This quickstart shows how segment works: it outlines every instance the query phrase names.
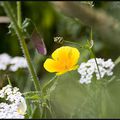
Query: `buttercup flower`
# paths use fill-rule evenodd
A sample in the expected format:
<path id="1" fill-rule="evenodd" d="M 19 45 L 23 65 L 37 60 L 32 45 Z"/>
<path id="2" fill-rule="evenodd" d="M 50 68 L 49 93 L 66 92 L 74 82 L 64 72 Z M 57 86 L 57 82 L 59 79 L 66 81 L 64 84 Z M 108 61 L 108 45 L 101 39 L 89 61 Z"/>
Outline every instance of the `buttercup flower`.
<path id="1" fill-rule="evenodd" d="M 60 75 L 65 73 L 66 72 L 77 69 L 78 65 L 76 65 L 80 56 L 80 54 L 78 50 L 76 48 L 68 46 L 63 46 L 55 50 L 52 54 L 52 59 L 50 58 L 47 59 L 44 64 L 44 67 L 47 71 L 53 73 L 51 72 L 56 72 L 56 75 Z"/>

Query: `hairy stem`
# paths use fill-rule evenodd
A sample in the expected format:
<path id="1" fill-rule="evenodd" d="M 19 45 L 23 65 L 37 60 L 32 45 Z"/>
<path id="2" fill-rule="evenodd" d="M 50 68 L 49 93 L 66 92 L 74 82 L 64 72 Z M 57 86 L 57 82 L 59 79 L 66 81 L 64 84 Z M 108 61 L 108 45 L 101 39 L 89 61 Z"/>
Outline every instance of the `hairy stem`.
<path id="1" fill-rule="evenodd" d="M 28 49 L 24 39 L 24 37 L 22 33 L 22 28 L 21 30 L 22 26 L 21 13 L 21 3 L 19 2 L 17 2 L 17 10 L 18 24 L 16 18 L 14 15 L 14 13 L 11 6 L 9 2 L 2 2 L 3 7 L 6 13 L 10 19 L 14 29 L 19 39 L 22 50 L 27 61 L 29 71 L 32 77 L 34 84 L 36 90 L 39 91 L 40 89 L 39 80 L 38 80 L 36 72 L 32 64 Z"/>

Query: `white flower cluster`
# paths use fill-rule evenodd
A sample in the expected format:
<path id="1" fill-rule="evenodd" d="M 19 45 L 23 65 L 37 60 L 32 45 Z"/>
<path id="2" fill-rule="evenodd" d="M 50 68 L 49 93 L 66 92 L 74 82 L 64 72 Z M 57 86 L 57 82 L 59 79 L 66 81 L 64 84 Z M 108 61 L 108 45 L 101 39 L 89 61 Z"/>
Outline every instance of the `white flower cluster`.
<path id="1" fill-rule="evenodd" d="M 16 71 L 20 68 L 26 68 L 27 67 L 27 63 L 24 57 L 16 57 L 12 58 L 11 62 L 9 63 L 13 65 L 10 66 L 10 70 L 12 71 Z"/>
<path id="2" fill-rule="evenodd" d="M 94 72 L 97 78 L 98 81 L 99 79 L 104 77 L 106 75 L 110 76 L 114 74 L 113 73 L 112 71 L 115 65 L 114 64 L 111 59 L 109 59 L 106 61 L 103 60 L 105 59 L 97 58 L 96 59 L 98 65 L 98 69 L 95 61 L 95 59 L 91 59 L 86 62 L 87 63 L 82 62 L 84 63 L 81 63 L 80 67 L 78 68 L 78 72 L 79 72 L 81 76 L 80 81 L 81 84 L 86 83 L 86 84 L 91 83 L 91 79 L 92 79 Z M 98 70 L 99 67 L 99 72 Z"/>
<path id="3" fill-rule="evenodd" d="M 1 102 L 0 105 L 0 119 L 2 118 L 6 119 L 4 118 L 21 118 L 23 119 L 27 108 L 25 100 L 22 96 L 22 94 L 20 93 L 18 88 L 16 87 L 12 88 L 12 86 L 8 85 L 4 87 L 3 87 L 1 91 L 0 89 L 0 99 L 4 99 L 5 101 L 6 102 Z"/>
<path id="4" fill-rule="evenodd" d="M 27 67 L 27 63 L 25 58 L 23 57 L 15 57 L 13 58 L 6 53 L 2 53 L 4 54 L 0 54 L 0 70 L 6 70 L 9 64 L 9 70 L 14 72 L 18 70 L 20 68 L 26 68 Z"/>
<path id="5" fill-rule="evenodd" d="M 11 58 L 8 54 L 4 53 L 0 55 L 0 70 L 6 70 L 7 69 L 7 65 L 10 63 L 11 59 Z"/>

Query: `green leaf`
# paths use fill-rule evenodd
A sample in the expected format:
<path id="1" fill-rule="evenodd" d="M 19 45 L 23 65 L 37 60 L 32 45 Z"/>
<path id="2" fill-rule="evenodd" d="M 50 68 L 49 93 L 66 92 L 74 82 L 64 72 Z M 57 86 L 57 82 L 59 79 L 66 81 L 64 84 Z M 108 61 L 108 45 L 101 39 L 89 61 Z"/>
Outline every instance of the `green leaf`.
<path id="1" fill-rule="evenodd" d="M 41 115 L 39 106 L 36 106 L 32 114 L 32 119 L 36 119 L 41 118 Z"/>
<path id="2" fill-rule="evenodd" d="M 39 91 L 32 91 L 24 93 L 23 93 L 26 99 L 28 99 L 39 100 L 41 98 L 40 93 Z"/>

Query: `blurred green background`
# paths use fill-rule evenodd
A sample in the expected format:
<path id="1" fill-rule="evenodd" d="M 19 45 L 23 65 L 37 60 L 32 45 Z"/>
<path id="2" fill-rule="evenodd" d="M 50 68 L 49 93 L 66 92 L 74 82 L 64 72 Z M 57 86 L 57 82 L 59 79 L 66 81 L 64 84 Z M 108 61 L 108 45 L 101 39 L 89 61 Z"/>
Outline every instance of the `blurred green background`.
<path id="1" fill-rule="evenodd" d="M 107 118 L 120 118 L 120 82 L 116 80 L 120 78 L 119 72 L 120 68 L 119 70 L 120 65 L 116 65 L 118 66 L 114 69 L 114 73 L 117 77 L 111 84 L 104 88 L 100 87 L 93 83 L 94 88 L 90 86 L 91 90 L 87 90 L 86 85 L 81 85 L 79 82 L 80 76 L 77 72 L 77 70 L 69 72 L 61 76 L 58 83 L 56 88 L 53 92 L 51 98 L 51 105 L 54 112 L 54 118 L 102 118 L 100 117 Z M 80 51 L 81 55 L 79 62 L 80 63 L 89 59 L 90 55 L 89 51 L 85 49 L 81 49 L 77 46 L 72 44 L 58 44 L 54 42 L 54 36 L 62 36 L 65 40 L 75 42 L 84 45 L 87 39 L 89 39 L 90 27 L 84 24 L 83 25 L 83 21 L 79 21 L 78 19 L 72 18 L 66 15 L 61 12 L 56 11 L 54 7 L 51 2 L 32 2 L 22 1 L 22 19 L 28 18 L 32 20 L 37 27 L 38 31 L 42 36 L 44 40 L 46 46 L 47 52 L 46 56 L 39 54 L 36 49 L 33 45 L 31 40 L 26 40 L 31 57 L 32 60 L 37 72 L 41 85 L 46 81 L 50 80 L 54 75 L 54 74 L 49 73 L 43 68 L 43 64 L 46 58 L 50 57 L 51 53 L 57 48 L 63 45 L 68 45 L 77 47 Z M 116 36 L 113 36 L 114 39 L 110 41 L 103 37 L 101 39 L 101 35 L 93 29 L 94 50 L 97 58 L 103 58 L 106 60 L 110 57 L 114 62 L 120 55 L 120 48 Z M 15 34 L 8 34 L 9 28 L 8 30 L 9 23 L 0 23 L 0 53 L 7 53 L 12 56 L 23 56 L 20 45 L 18 39 Z M 35 89 L 31 80 L 27 69 L 21 69 L 16 72 L 0 71 L 0 87 L 4 86 L 7 81 L 5 74 L 8 74 L 10 78 L 13 85 L 20 88 L 21 92 L 24 92 Z M 94 10 L 102 10 L 108 15 L 120 22 L 120 2 L 105 2 L 94 2 Z M 12 7 L 16 15 L 16 2 L 11 2 Z M 0 16 L 4 16 L 6 15 L 1 5 L 0 8 Z M 31 29 L 34 30 L 34 27 L 30 24 Z M 48 117 L 52 117 L 49 114 Z M 111 33 L 107 34 L 110 35 Z M 31 34 L 31 32 L 28 33 Z M 120 31 L 120 26 L 119 29 Z"/>

